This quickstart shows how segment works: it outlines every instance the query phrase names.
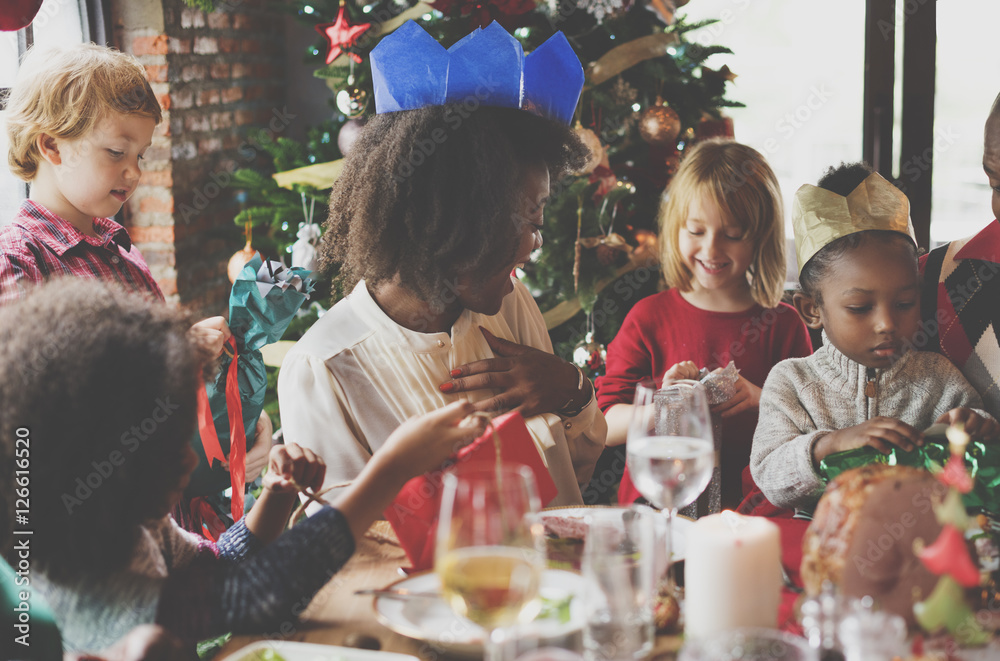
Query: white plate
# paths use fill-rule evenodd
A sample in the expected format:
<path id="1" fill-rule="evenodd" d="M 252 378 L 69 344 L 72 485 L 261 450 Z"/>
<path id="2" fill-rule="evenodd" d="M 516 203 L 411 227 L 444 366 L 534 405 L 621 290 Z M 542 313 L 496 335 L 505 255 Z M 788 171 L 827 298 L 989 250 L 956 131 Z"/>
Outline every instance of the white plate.
<path id="1" fill-rule="evenodd" d="M 684 559 L 686 546 L 685 542 L 687 533 L 694 521 L 685 517 L 677 516 L 672 519 L 672 557 L 675 562 Z M 543 510 L 540 515 L 544 521 L 545 516 L 553 515 L 568 518 L 578 518 L 582 520 L 596 508 L 594 507 L 564 507 L 560 508 L 550 508 Z M 665 528 L 665 516 L 657 512 L 656 520 L 662 528 L 657 530 L 658 538 L 663 539 Z M 611 510 L 617 509 L 623 511 L 627 508 L 597 506 L 597 508 Z"/>
<path id="2" fill-rule="evenodd" d="M 418 657 L 396 653 L 327 645 L 274 640 L 255 642 L 226 657 L 221 661 L 258 661 L 259 653 L 270 650 L 278 654 L 285 661 L 419 661 Z"/>
<path id="3" fill-rule="evenodd" d="M 481 654 L 485 633 L 482 628 L 455 614 L 442 598 L 397 599 L 377 596 L 373 602 L 377 619 L 389 629 L 408 637 L 434 644 L 459 654 L 470 655 Z M 540 589 L 541 597 L 548 599 L 559 600 L 571 595 L 569 620 L 563 623 L 555 616 L 539 618 L 528 624 L 520 625 L 517 630 L 518 637 L 549 639 L 566 636 L 582 629 L 584 615 L 582 609 L 583 580 L 578 573 L 549 569 L 543 572 Z M 440 579 L 434 572 L 425 572 L 397 582 L 388 587 L 418 592 L 440 592 Z"/>

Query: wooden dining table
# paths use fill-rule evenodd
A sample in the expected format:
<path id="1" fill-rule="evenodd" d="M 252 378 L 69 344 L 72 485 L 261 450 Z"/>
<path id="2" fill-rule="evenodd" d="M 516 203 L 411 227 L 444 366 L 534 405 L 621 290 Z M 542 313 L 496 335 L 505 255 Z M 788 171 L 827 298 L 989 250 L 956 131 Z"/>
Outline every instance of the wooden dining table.
<path id="1" fill-rule="evenodd" d="M 316 595 L 295 622 L 286 622 L 278 630 L 265 635 L 235 636 L 226 644 L 216 658 L 221 660 L 230 655 L 239 660 L 238 650 L 254 642 L 262 640 L 283 640 L 352 647 L 364 644 L 377 645 L 378 649 L 416 656 L 425 661 L 444 661 L 461 658 L 435 644 L 406 637 L 391 630 L 377 620 L 372 595 L 354 595 L 356 590 L 385 587 L 405 577 L 399 569 L 409 563 L 389 523 L 377 520 L 369 529 L 357 545 L 354 556 Z M 656 639 L 651 661 L 673 661 L 680 647 L 681 638 L 677 635 L 659 635 Z"/>

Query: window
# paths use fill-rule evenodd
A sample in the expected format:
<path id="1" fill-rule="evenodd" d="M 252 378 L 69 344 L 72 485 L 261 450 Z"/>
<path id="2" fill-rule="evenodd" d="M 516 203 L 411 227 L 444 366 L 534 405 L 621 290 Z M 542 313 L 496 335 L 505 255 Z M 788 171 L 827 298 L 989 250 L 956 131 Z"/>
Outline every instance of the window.
<path id="1" fill-rule="evenodd" d="M 784 200 L 787 240 L 789 244 L 788 281 L 795 282 L 797 273 L 791 224 L 791 204 L 795 191 L 804 183 L 815 184 L 826 168 L 839 162 L 859 160 L 862 156 L 863 122 L 864 50 L 865 0 L 844 0 L 834 3 L 801 2 L 797 0 L 694 0 L 678 10 L 690 22 L 717 18 L 719 22 L 690 33 L 689 38 L 704 45 L 717 44 L 729 47 L 734 53 L 715 55 L 706 63 L 714 69 L 726 64 L 738 77 L 727 89 L 727 97 L 746 104 L 745 108 L 724 109 L 733 119 L 736 139 L 762 152 L 776 173 Z"/>
<path id="2" fill-rule="evenodd" d="M 803 183 L 815 183 L 825 169 L 842 161 L 860 160 L 863 153 L 863 113 L 865 0 L 820 3 L 791 0 L 697 0 L 678 10 L 692 21 L 715 18 L 721 22 L 690 34 L 698 43 L 727 45 L 735 54 L 715 56 L 707 63 L 715 69 L 726 63 L 739 77 L 727 92 L 730 98 L 744 102 L 747 108 L 726 110 L 734 119 L 736 138 L 760 150 L 768 159 L 779 178 L 790 222 L 790 203 L 796 189 Z M 937 5 L 936 85 L 934 103 L 934 158 L 930 231 L 931 246 L 974 234 L 992 219 L 989 187 L 982 168 L 983 124 L 1000 87 L 985 71 L 1000 18 L 1000 4 L 994 0 L 955 0 Z M 898 169 L 900 143 L 902 30 L 897 30 L 895 128 L 893 165 Z M 905 20 L 908 3 L 896 1 L 897 27 Z M 887 173 L 905 180 L 911 171 Z"/>
<path id="3" fill-rule="evenodd" d="M 932 189 L 933 200 L 930 230 L 932 245 L 972 235 L 984 227 L 993 217 L 991 209 L 991 191 L 982 166 L 984 124 L 992 103 L 1000 90 L 997 80 L 988 66 L 995 41 L 996 26 L 1000 23 L 1000 4 L 993 0 L 952 0 L 937 7 L 937 60 L 934 129 L 935 138 Z"/>
<path id="4" fill-rule="evenodd" d="M 21 57 L 27 49 L 33 45 L 43 48 L 61 44 L 81 43 L 87 41 L 107 43 L 106 17 L 103 0 L 45 0 L 30 26 L 15 33 L 9 32 L 0 33 L 0 99 L 5 98 L 7 91 L 14 82 Z M 4 154 L 3 165 L 0 169 L 0 225 L 8 223 L 28 193 L 27 184 L 12 175 L 6 167 L 7 146 L 2 113 L 0 113 L 0 153 Z"/>

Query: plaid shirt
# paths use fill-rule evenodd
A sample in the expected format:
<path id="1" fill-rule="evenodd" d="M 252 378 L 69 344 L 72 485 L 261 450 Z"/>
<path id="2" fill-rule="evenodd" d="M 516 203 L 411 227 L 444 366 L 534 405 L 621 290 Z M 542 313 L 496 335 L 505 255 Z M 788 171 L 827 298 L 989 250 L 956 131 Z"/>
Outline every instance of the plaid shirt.
<path id="1" fill-rule="evenodd" d="M 86 237 L 73 225 L 31 200 L 26 200 L 11 223 L 0 229 L 0 305 L 24 296 L 30 286 L 54 276 L 74 276 L 118 281 L 128 290 L 152 294 L 161 301 L 164 297 L 140 252 L 133 244 L 125 228 L 108 218 L 95 218 L 93 226 L 98 237 Z"/>

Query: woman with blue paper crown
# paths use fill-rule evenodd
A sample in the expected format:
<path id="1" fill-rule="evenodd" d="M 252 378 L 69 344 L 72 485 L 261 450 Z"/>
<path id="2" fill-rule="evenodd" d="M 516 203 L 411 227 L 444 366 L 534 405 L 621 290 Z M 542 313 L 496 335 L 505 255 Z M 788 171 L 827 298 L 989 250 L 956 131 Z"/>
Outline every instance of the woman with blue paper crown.
<path id="1" fill-rule="evenodd" d="M 340 264 L 342 280 L 354 289 L 316 323 L 285 358 L 277 387 L 285 438 L 319 453 L 328 464 L 325 488 L 351 481 L 401 421 L 467 397 L 480 412 L 520 411 L 559 491 L 552 504 L 582 503 L 580 485 L 589 482 L 606 437 L 606 425 L 593 395 L 593 386 L 574 365 L 554 356 L 544 320 L 528 289 L 511 274 L 542 244 L 543 208 L 550 194 L 550 182 L 583 165 L 587 152 L 569 127 L 583 84 L 582 66 L 561 32 L 525 57 L 520 44 L 497 24 L 473 32 L 447 50 L 410 21 L 382 40 L 370 55 L 377 113 L 367 124 L 333 188 L 321 251 L 323 267 Z"/>

